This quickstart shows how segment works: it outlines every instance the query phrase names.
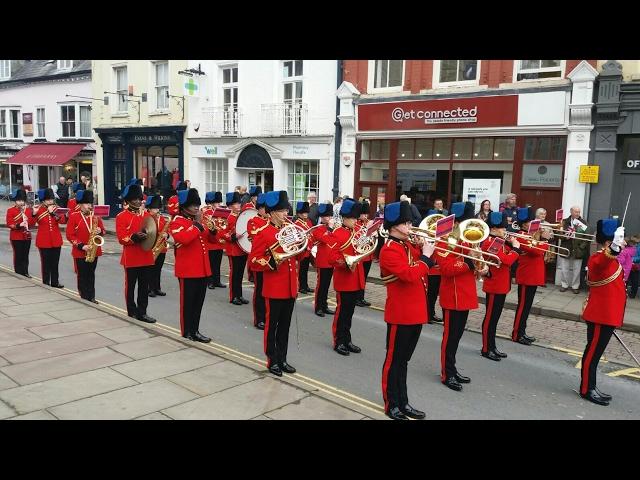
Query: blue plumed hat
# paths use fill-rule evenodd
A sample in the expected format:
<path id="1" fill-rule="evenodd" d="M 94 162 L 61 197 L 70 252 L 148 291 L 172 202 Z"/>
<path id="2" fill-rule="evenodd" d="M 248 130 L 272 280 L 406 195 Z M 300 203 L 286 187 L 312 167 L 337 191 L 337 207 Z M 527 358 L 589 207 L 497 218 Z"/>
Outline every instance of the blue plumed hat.
<path id="1" fill-rule="evenodd" d="M 226 195 L 226 202 L 227 206 L 229 206 L 235 203 L 241 203 L 240 193 L 236 192 L 228 192 Z"/>
<path id="2" fill-rule="evenodd" d="M 500 212 L 491 212 L 487 219 L 487 223 L 490 228 L 507 228 L 507 215 Z"/>
<path id="3" fill-rule="evenodd" d="M 249 190 L 249 193 L 250 197 L 258 196 L 259 194 L 263 193 L 262 190 L 261 186 L 251 186 Z"/>
<path id="4" fill-rule="evenodd" d="M 93 204 L 94 200 L 93 192 L 89 190 L 79 190 L 76 196 L 76 203 L 79 204 L 87 203 L 89 204 Z"/>
<path id="5" fill-rule="evenodd" d="M 257 208 L 260 208 L 265 207 L 265 195 L 267 194 L 261 193 L 260 193 L 257 198 L 256 205 Z"/>
<path id="6" fill-rule="evenodd" d="M 137 198 L 143 199 L 143 194 L 142 190 L 140 186 L 136 184 L 126 185 L 121 194 L 121 198 L 124 200 L 129 200 Z"/>
<path id="7" fill-rule="evenodd" d="M 27 200 L 26 193 L 23 189 L 18 189 L 13 196 L 10 197 L 11 201 L 21 201 L 19 200 L 25 201 Z"/>
<path id="8" fill-rule="evenodd" d="M 201 206 L 201 200 L 198 193 L 197 189 L 191 188 L 187 190 L 181 190 L 177 192 L 180 207 L 185 208 L 192 205 L 196 205 Z"/>
<path id="9" fill-rule="evenodd" d="M 333 205 L 330 203 L 323 203 L 318 205 L 318 213 L 320 217 L 327 216 L 333 216 Z"/>
<path id="10" fill-rule="evenodd" d="M 598 220 L 596 230 L 596 239 L 597 243 L 602 244 L 606 241 L 612 241 L 616 230 L 620 225 L 619 219 L 615 218 L 604 219 Z"/>
<path id="11" fill-rule="evenodd" d="M 73 193 L 77 193 L 79 190 L 83 190 L 85 189 L 85 185 L 82 183 L 78 182 L 74 182 L 72 185 L 72 191 Z"/>
<path id="12" fill-rule="evenodd" d="M 147 197 L 145 204 L 146 208 L 151 209 L 160 209 L 161 207 L 161 197 L 158 195 L 151 195 Z"/>
<path id="13" fill-rule="evenodd" d="M 215 195 L 214 192 L 206 192 L 205 197 L 205 203 L 207 204 L 214 203 L 215 199 Z"/>
<path id="14" fill-rule="evenodd" d="M 309 204 L 308 202 L 300 201 L 298 201 L 296 205 L 296 213 L 309 213 L 310 209 Z"/>
<path id="15" fill-rule="evenodd" d="M 286 191 L 273 191 L 265 193 L 265 206 L 266 212 L 269 212 L 278 210 L 289 209 L 289 205 L 288 196 Z"/>
<path id="16" fill-rule="evenodd" d="M 47 189 L 42 189 L 38 190 L 38 195 L 39 199 L 41 202 L 45 200 L 51 200 L 55 199 L 54 191 L 50 188 L 45 188 Z"/>
<path id="17" fill-rule="evenodd" d="M 345 199 L 342 203 L 340 210 L 340 215 L 345 218 L 359 218 L 361 211 L 361 204 L 351 199 Z"/>
<path id="18" fill-rule="evenodd" d="M 412 216 L 410 204 L 406 201 L 401 201 L 387 204 L 384 209 L 384 228 L 387 230 L 393 226 L 412 221 Z"/>
<path id="19" fill-rule="evenodd" d="M 535 219 L 535 207 L 524 207 L 522 208 L 518 208 L 517 213 L 517 218 L 518 222 L 522 223 L 531 221 Z"/>

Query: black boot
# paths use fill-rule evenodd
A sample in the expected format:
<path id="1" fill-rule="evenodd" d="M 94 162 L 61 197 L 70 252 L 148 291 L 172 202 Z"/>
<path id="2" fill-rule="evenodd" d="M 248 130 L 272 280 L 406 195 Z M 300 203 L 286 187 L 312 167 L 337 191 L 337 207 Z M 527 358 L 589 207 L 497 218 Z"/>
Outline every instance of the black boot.
<path id="1" fill-rule="evenodd" d="M 598 388 L 597 385 L 594 389 L 598 395 L 600 395 L 603 399 L 607 401 L 611 401 L 612 400 L 612 396 L 606 393 L 601 392 Z"/>
<path id="2" fill-rule="evenodd" d="M 467 377 L 462 375 L 458 373 L 456 373 L 455 376 L 456 380 L 461 383 L 470 383 L 471 381 L 470 377 Z"/>
<path id="3" fill-rule="evenodd" d="M 442 383 L 449 388 L 456 391 L 461 391 L 463 387 L 462 386 L 456 379 L 455 377 L 450 377 L 443 381 Z"/>
<path id="4" fill-rule="evenodd" d="M 394 408 L 389 409 L 389 411 L 385 413 L 386 415 L 387 416 L 393 420 L 408 420 L 407 416 L 397 407 L 392 407 Z"/>
<path id="5" fill-rule="evenodd" d="M 508 356 L 507 354 L 500 351 L 496 348 L 495 348 L 492 350 L 494 354 L 501 358 L 507 358 Z"/>
<path id="6" fill-rule="evenodd" d="M 427 415 L 423 412 L 415 409 L 410 405 L 408 404 L 401 408 L 400 407 L 401 412 L 405 414 L 407 417 L 415 419 L 424 419 Z"/>
<path id="7" fill-rule="evenodd" d="M 609 401 L 604 398 L 597 393 L 595 389 L 593 389 L 588 391 L 585 395 L 581 394 L 580 393 L 581 397 L 592 402 L 593 403 L 604 406 L 608 406 L 609 405 Z"/>
<path id="8" fill-rule="evenodd" d="M 481 352 L 481 355 L 484 357 L 494 361 L 499 361 L 502 359 L 492 351 L 487 351 L 489 352 Z"/>
<path id="9" fill-rule="evenodd" d="M 346 345 L 342 344 L 338 344 L 334 349 L 336 352 L 340 354 L 345 356 L 349 356 L 350 354 L 349 350 Z"/>

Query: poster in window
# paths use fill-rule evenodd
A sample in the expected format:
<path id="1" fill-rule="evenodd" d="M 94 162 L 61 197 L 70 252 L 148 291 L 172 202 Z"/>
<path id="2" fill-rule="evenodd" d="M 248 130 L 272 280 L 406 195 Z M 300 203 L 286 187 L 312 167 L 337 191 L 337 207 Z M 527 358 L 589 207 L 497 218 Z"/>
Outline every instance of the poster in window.
<path id="1" fill-rule="evenodd" d="M 463 181 L 463 201 L 468 201 L 474 203 L 475 212 L 479 211 L 481 203 L 485 200 L 490 200 L 492 210 L 496 211 L 498 208 L 501 189 L 501 179 L 473 179 L 465 178 Z"/>
<path id="2" fill-rule="evenodd" d="M 306 197 L 305 193 L 306 189 L 305 174 L 295 174 L 295 183 L 294 187 L 295 191 L 295 201 L 304 201 Z"/>
<path id="3" fill-rule="evenodd" d="M 22 114 L 23 126 L 23 135 L 26 136 L 33 136 L 33 114 L 31 113 L 24 113 Z"/>

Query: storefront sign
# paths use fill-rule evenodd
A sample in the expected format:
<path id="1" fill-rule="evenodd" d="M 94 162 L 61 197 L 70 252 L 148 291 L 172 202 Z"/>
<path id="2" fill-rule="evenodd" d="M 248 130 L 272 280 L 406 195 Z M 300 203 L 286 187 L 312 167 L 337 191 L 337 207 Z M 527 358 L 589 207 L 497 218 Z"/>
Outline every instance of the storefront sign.
<path id="1" fill-rule="evenodd" d="M 104 138 L 103 142 L 110 144 L 120 144 L 124 143 L 123 136 L 121 135 L 106 135 Z"/>
<path id="2" fill-rule="evenodd" d="M 548 164 L 523 164 L 522 184 L 521 182 L 522 187 L 560 187 L 562 184 L 562 165 Z"/>
<path id="3" fill-rule="evenodd" d="M 595 165 L 580 165 L 579 180 L 580 183 L 598 183 L 599 173 L 599 166 Z"/>
<path id="4" fill-rule="evenodd" d="M 474 203 L 476 212 L 479 211 L 481 203 L 485 200 L 489 200 L 491 203 L 491 209 L 497 212 L 499 204 L 501 188 L 501 179 L 471 179 L 465 178 L 463 181 L 463 201 L 468 201 Z"/>
<path id="5" fill-rule="evenodd" d="M 636 136 L 625 136 L 623 143 L 621 169 L 621 173 L 640 173 L 640 138 Z"/>
<path id="6" fill-rule="evenodd" d="M 195 145 L 191 147 L 193 148 L 193 156 L 197 157 L 206 158 L 225 158 L 225 149 L 229 148 L 229 146 L 217 145 L 203 145 L 201 146 Z"/>
<path id="7" fill-rule="evenodd" d="M 24 113 L 22 114 L 23 126 L 23 135 L 26 136 L 33 136 L 33 117 L 32 113 Z"/>
<path id="8" fill-rule="evenodd" d="M 328 155 L 328 144 L 291 144 L 289 145 L 274 145 L 275 147 L 283 150 L 282 157 L 284 159 L 325 159 Z"/>
<path id="9" fill-rule="evenodd" d="M 518 95 L 513 95 L 434 100 L 362 104 L 358 106 L 358 127 L 360 131 L 411 130 L 422 130 L 426 129 L 515 126 L 518 119 Z"/>
<path id="10" fill-rule="evenodd" d="M 169 134 L 135 134 L 131 136 L 130 142 L 134 144 L 165 144 L 169 143 L 173 144 L 176 143 L 175 135 Z"/>

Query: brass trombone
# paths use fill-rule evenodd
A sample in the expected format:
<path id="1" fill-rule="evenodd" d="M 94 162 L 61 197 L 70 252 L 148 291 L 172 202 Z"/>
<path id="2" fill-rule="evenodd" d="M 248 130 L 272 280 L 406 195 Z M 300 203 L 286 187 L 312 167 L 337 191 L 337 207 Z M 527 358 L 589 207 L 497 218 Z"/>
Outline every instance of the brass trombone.
<path id="1" fill-rule="evenodd" d="M 524 242 L 528 242 L 527 247 L 538 250 L 548 252 L 555 255 L 558 255 L 564 258 L 568 258 L 570 255 L 569 249 L 560 246 L 552 243 L 541 241 L 537 239 L 530 235 L 511 232 L 505 231 L 503 238 L 506 240 L 510 237 L 515 238 Z M 544 244 L 548 245 L 548 249 L 538 247 L 539 244 Z"/>
<path id="2" fill-rule="evenodd" d="M 591 242 L 595 242 L 595 234 L 591 234 L 580 232 L 575 231 L 572 235 L 567 231 L 562 228 L 563 226 L 561 223 L 553 224 L 545 222 L 541 222 L 541 227 L 549 228 L 554 234 L 554 236 L 565 239 L 574 239 L 582 241 Z"/>

